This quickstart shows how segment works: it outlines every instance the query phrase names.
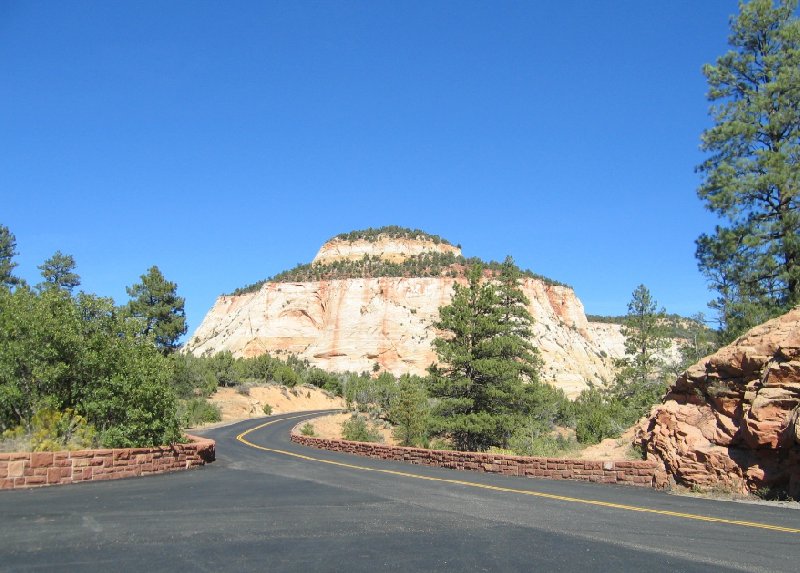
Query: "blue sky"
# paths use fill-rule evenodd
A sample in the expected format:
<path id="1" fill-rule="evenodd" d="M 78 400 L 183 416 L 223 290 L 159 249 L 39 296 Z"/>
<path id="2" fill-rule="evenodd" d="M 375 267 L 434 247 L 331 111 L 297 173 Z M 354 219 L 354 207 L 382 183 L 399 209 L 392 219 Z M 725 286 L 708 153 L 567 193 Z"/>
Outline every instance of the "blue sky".
<path id="1" fill-rule="evenodd" d="M 624 314 L 633 289 L 643 282 L 667 311 L 688 314 L 704 310 L 712 296 L 696 266 L 693 241 L 716 224 L 696 196 L 700 132 L 710 125 L 701 66 L 727 51 L 728 17 L 738 9 L 735 0 L 653 2 L 576 0 L 560 2 L 1 2 L 0 13 L 0 220 L 17 236 L 19 275 L 37 283 L 37 266 L 57 249 L 75 256 L 85 290 L 127 301 L 124 289 L 155 263 L 184 295 L 191 333 L 219 295 L 311 259 L 325 239 L 344 231 L 391 224 L 420 228 L 463 245 L 464 255 L 500 260 L 510 253 L 520 265 L 573 286 L 590 314 Z"/>

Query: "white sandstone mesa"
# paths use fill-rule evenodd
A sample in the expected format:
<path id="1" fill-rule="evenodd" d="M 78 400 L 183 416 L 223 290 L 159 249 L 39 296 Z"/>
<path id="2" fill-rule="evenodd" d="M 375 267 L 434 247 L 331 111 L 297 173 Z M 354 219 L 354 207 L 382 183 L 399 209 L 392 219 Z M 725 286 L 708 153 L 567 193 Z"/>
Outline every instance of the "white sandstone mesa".
<path id="1" fill-rule="evenodd" d="M 439 308 L 451 301 L 454 283 L 466 284 L 466 279 L 444 276 L 357 278 L 295 282 L 265 282 L 257 291 L 239 295 L 221 295 L 186 345 L 186 351 L 199 355 L 208 352 L 231 351 L 235 357 L 251 357 L 266 353 L 282 356 L 293 354 L 329 371 L 372 371 L 375 365 L 395 375 L 409 373 L 422 375 L 437 358 L 431 343 L 439 333 L 433 326 L 439 315 Z M 538 278 L 523 277 L 521 288 L 530 301 L 528 309 L 534 319 L 532 343 L 539 348 L 543 360 L 542 379 L 574 397 L 591 383 L 601 384 L 614 378 L 613 360 L 624 354 L 624 340 L 617 325 L 597 324 L 588 322 L 581 302 L 570 287 L 550 284 Z M 358 261 L 366 256 L 397 263 L 425 254 L 436 253 L 460 256 L 461 248 L 442 242 L 435 242 L 424 237 L 381 237 L 376 240 L 334 238 L 323 245 L 314 260 L 314 264 L 329 264 L 339 261 Z"/>

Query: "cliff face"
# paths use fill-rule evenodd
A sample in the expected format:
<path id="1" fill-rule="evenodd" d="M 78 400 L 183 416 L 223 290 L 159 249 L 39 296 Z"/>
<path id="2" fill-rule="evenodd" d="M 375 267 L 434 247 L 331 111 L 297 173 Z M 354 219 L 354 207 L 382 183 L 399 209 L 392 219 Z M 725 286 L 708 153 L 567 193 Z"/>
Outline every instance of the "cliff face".
<path id="1" fill-rule="evenodd" d="M 764 487 L 784 488 L 794 497 L 800 496 L 800 309 L 796 309 L 749 331 L 730 345 L 694 365 L 678 378 L 665 397 L 664 404 L 654 407 L 649 418 L 639 426 L 638 437 L 649 455 L 662 461 L 666 469 L 680 484 L 704 487 L 721 486 L 743 492 Z"/>
<path id="2" fill-rule="evenodd" d="M 346 240 L 336 238 L 326 242 L 319 250 L 311 263 L 318 264 L 329 264 L 337 261 L 348 260 L 358 260 L 366 256 L 375 256 L 394 263 L 402 262 L 412 257 L 428 253 L 452 254 L 456 256 L 461 256 L 461 249 L 455 246 L 420 237 L 418 238 L 380 238 L 376 240 Z"/>
<path id="3" fill-rule="evenodd" d="M 405 373 L 424 374 L 427 367 L 437 359 L 430 342 L 439 334 L 431 325 L 438 319 L 438 309 L 451 301 L 453 283 L 462 279 L 446 277 L 409 278 L 388 277 L 290 283 L 267 283 L 257 292 L 236 296 L 221 296 L 185 347 L 196 355 L 227 350 L 238 356 L 254 356 L 267 352 L 274 354 L 294 354 L 330 371 L 371 371 L 375 363 L 396 375 Z M 590 382 L 600 383 L 613 378 L 612 359 L 620 355 L 622 336 L 599 331 L 587 322 L 582 304 L 569 287 L 548 285 L 537 279 L 525 278 L 522 287 L 531 303 L 529 309 L 534 318 L 534 344 L 540 348 L 544 362 L 543 379 L 563 389 L 571 396 L 577 395 Z"/>

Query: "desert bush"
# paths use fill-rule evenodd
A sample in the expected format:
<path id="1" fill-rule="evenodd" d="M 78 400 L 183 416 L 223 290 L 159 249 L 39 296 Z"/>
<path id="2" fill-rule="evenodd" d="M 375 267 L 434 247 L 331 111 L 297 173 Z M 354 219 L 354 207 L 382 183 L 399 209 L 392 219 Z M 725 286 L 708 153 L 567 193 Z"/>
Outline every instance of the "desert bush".
<path id="1" fill-rule="evenodd" d="M 314 427 L 310 422 L 306 422 L 301 428 L 301 434 L 305 436 L 309 436 L 312 437 L 316 435 Z"/>
<path id="2" fill-rule="evenodd" d="M 265 415 L 269 416 L 271 415 L 273 411 L 272 407 L 268 404 L 264 404 L 262 410 Z"/>
<path id="3" fill-rule="evenodd" d="M 580 447 L 575 440 L 555 433 L 535 423 L 526 423 L 519 427 L 514 433 L 509 441 L 509 446 L 515 455 L 546 457 L 557 457 L 567 455 L 575 451 Z"/>
<path id="4" fill-rule="evenodd" d="M 342 435 L 345 440 L 364 442 L 381 442 L 382 438 L 380 434 L 375 428 L 371 426 L 363 416 L 355 414 L 349 420 L 342 422 Z"/>
<path id="5" fill-rule="evenodd" d="M 33 451 L 54 451 L 88 449 L 97 446 L 97 434 L 93 426 L 84 418 L 71 409 L 61 411 L 51 408 L 43 408 L 35 413 L 31 420 L 30 427 L 19 426 L 5 431 L 2 435 L 3 440 L 22 446 L 22 449 Z"/>
<path id="6" fill-rule="evenodd" d="M 180 400 L 178 403 L 178 414 L 182 427 L 195 427 L 202 424 L 217 422 L 221 420 L 221 412 L 218 406 L 209 402 L 202 398 L 194 398 L 192 399 Z"/>

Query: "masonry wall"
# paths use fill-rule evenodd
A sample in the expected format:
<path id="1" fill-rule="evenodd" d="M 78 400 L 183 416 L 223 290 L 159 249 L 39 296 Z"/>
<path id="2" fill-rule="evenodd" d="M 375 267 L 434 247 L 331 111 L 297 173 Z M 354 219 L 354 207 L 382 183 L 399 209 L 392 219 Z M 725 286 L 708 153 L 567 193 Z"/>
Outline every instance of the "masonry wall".
<path id="1" fill-rule="evenodd" d="M 116 479 L 141 476 L 193 468 L 215 461 L 215 441 L 188 435 L 191 442 L 184 444 L 146 448 L 133 448 L 44 452 L 0 453 L 0 489 L 13 489 L 91 481 Z"/>
<path id="2" fill-rule="evenodd" d="M 556 479 L 566 479 L 649 487 L 660 487 L 666 483 L 656 462 L 643 460 L 605 461 L 578 460 L 501 455 L 482 453 L 433 450 L 380 444 L 318 438 L 300 435 L 293 430 L 291 437 L 292 442 L 307 446 L 379 459 L 405 462 L 413 464 L 461 470 L 517 476 Z"/>

